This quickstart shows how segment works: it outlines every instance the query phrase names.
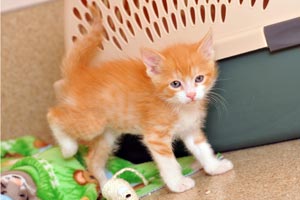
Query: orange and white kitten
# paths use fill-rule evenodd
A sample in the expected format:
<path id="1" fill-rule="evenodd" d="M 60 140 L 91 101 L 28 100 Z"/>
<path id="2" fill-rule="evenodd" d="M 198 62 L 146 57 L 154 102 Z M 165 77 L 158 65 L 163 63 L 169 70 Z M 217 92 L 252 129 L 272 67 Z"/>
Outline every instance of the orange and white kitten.
<path id="1" fill-rule="evenodd" d="M 171 46 L 160 52 L 148 49 L 141 49 L 141 60 L 117 60 L 105 63 L 100 66 L 91 66 L 90 61 L 97 51 L 97 47 L 102 40 L 102 23 L 98 12 L 92 9 L 94 21 L 89 32 L 76 42 L 64 61 L 62 70 L 63 78 L 55 84 L 59 104 L 49 110 L 48 115 L 48 120 L 54 136 L 61 147 L 62 153 L 65 158 L 73 156 L 78 151 L 78 142 L 88 143 L 90 150 L 87 162 L 89 171 L 99 180 L 101 187 L 107 181 L 104 170 L 107 159 L 112 150 L 116 139 L 122 132 L 143 135 L 143 141 L 149 150 L 160 171 L 161 176 L 170 190 L 176 192 L 182 192 L 194 187 L 195 183 L 193 179 L 182 175 L 180 166 L 176 160 L 172 150 L 172 141 L 176 138 L 182 139 L 186 146 L 202 165 L 207 173 L 211 175 L 222 174 L 233 168 L 232 163 L 227 159 L 220 160 L 216 158 L 210 145 L 201 129 L 205 120 L 208 101 L 207 95 L 215 83 L 218 72 L 214 57 L 214 51 L 212 45 L 212 37 L 209 32 L 200 42 L 193 44 L 178 44 Z"/>

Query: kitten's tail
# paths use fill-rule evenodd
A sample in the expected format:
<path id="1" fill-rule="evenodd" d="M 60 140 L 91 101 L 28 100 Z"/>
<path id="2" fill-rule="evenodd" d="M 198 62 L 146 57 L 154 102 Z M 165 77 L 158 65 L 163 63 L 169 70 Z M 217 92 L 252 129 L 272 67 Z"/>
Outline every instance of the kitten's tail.
<path id="1" fill-rule="evenodd" d="M 88 67 L 88 65 L 91 60 L 95 55 L 96 54 L 98 45 L 101 44 L 103 36 L 103 29 L 102 20 L 100 15 L 100 11 L 93 5 L 92 4 L 89 8 L 93 17 L 93 20 L 89 31 L 83 37 L 76 40 L 73 46 L 70 51 L 65 58 L 63 62 L 62 71 L 63 75 L 66 76 L 74 71 L 77 71 L 78 69 Z"/>

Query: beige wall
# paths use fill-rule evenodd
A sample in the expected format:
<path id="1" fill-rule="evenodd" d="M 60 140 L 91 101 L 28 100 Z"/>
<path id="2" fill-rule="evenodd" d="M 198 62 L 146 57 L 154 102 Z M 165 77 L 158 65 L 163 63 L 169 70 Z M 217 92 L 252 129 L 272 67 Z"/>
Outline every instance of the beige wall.
<path id="1" fill-rule="evenodd" d="M 46 119 L 47 108 L 54 104 L 55 100 L 52 85 L 54 81 L 59 79 L 60 74 L 59 67 L 64 51 L 63 30 L 63 0 L 57 0 L 51 2 L 12 12 L 2 14 L 2 33 L 1 37 L 2 43 L 1 61 L 2 71 L 1 75 L 2 81 L 2 92 L 1 90 L 2 101 L 1 120 L 2 124 L 1 129 L 2 139 L 6 139 L 28 134 L 37 136 L 48 141 L 53 141 Z"/>

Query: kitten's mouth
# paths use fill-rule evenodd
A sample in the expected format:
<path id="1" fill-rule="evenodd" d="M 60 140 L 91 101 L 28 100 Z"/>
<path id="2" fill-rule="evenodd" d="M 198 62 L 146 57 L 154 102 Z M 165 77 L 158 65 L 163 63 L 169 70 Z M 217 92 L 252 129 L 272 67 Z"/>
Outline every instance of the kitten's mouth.
<path id="1" fill-rule="evenodd" d="M 187 104 L 191 104 L 196 102 L 198 100 L 194 99 L 190 99 L 185 103 Z"/>

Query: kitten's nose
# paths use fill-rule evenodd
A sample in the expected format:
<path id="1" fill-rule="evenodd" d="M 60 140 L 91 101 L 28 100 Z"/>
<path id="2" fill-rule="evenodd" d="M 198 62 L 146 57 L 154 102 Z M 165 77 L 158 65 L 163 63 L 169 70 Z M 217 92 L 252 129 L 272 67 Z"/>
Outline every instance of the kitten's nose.
<path id="1" fill-rule="evenodd" d="M 194 100 L 195 96 L 196 96 L 196 92 L 190 92 L 186 94 L 187 97 L 193 100 Z"/>

